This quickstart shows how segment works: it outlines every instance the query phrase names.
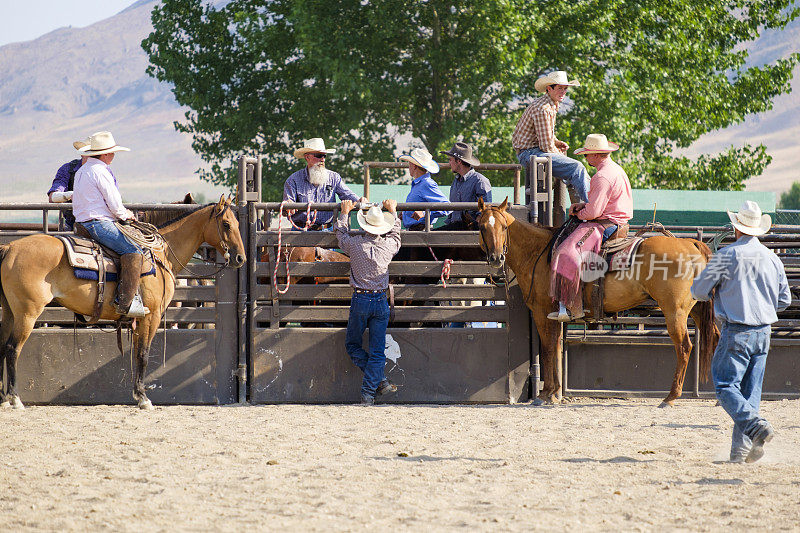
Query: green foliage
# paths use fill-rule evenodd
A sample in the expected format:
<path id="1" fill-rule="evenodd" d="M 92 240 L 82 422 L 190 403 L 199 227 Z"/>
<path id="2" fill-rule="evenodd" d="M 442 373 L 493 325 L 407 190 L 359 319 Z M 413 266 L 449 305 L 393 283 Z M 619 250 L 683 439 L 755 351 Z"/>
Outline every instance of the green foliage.
<path id="1" fill-rule="evenodd" d="M 794 182 L 789 190 L 781 194 L 779 202 L 779 209 L 800 209 L 800 182 Z"/>
<path id="2" fill-rule="evenodd" d="M 708 132 L 742 121 L 746 115 L 771 109 L 773 97 L 789 91 L 792 72 L 800 54 L 760 67 L 745 68 L 747 54 L 741 45 L 755 39 L 766 27 L 779 29 L 798 15 L 791 0 L 716 1 L 684 0 L 583 0 L 565 3 L 561 0 L 474 0 L 470 2 L 387 0 L 234 0 L 218 11 L 199 0 L 165 0 L 152 10 L 153 33 L 141 44 L 150 56 L 149 74 L 173 85 L 177 101 L 190 109 L 177 128 L 193 135 L 194 148 L 211 167 L 201 175 L 217 183 L 234 183 L 231 163 L 241 152 L 265 154 L 265 195 L 276 199 L 288 174 L 302 165 L 290 154 L 305 138 L 320 136 L 339 151 L 328 164 L 351 182 L 360 180 L 363 160 L 394 160 L 398 136 L 412 136 L 435 153 L 462 139 L 475 145 L 477 157 L 486 162 L 515 162 L 510 136 L 525 104 L 537 95 L 532 86 L 537 76 L 553 69 L 567 70 L 582 86 L 572 89 L 557 126 L 557 136 L 576 148 L 590 132 L 602 132 L 623 146 L 618 156 L 636 185 L 662 188 L 741 189 L 748 178 L 761 173 L 770 160 L 763 146 L 730 147 L 726 152 L 692 161 L 674 154 Z M 495 185 L 511 184 L 510 174 L 491 176 Z M 399 176 L 372 172 L 374 181 L 386 181 Z"/>

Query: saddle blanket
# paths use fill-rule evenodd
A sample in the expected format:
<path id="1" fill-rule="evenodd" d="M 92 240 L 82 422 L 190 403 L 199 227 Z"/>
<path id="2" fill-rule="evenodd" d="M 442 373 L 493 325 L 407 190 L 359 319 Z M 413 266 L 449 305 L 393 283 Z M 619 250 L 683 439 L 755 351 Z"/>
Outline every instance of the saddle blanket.
<path id="1" fill-rule="evenodd" d="M 71 236 L 56 236 L 63 242 L 69 263 L 73 268 L 76 278 L 95 281 L 99 279 L 99 266 L 97 260 L 93 241 L 81 237 Z M 100 245 L 102 251 L 105 270 L 105 281 L 110 282 L 118 281 L 118 254 Z M 140 276 L 155 275 L 154 261 L 148 256 L 152 254 L 146 254 Z"/>

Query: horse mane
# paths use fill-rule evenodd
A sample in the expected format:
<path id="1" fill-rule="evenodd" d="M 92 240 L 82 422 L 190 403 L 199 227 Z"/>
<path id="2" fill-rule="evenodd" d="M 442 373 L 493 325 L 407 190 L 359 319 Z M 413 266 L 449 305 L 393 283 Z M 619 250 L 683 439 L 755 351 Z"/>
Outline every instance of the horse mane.
<path id="1" fill-rule="evenodd" d="M 179 215 L 172 219 L 157 225 L 157 229 L 162 229 L 170 225 L 175 223 L 191 214 L 192 214 L 205 208 L 217 204 L 214 202 L 202 205 L 198 205 L 197 208 L 187 211 L 182 211 Z"/>

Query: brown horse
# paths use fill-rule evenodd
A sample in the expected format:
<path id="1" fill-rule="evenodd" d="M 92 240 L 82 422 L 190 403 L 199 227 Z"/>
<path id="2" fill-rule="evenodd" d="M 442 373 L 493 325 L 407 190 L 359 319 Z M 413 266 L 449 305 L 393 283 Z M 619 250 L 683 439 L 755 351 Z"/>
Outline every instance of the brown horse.
<path id="1" fill-rule="evenodd" d="M 55 301 L 78 314 L 91 315 L 97 298 L 97 282 L 76 278 L 68 262 L 63 243 L 55 237 L 43 234 L 36 234 L 22 238 L 0 247 L 0 303 L 2 307 L 2 327 L 0 331 L 0 384 L 4 361 L 8 372 L 7 390 L 0 397 L 3 406 L 24 407 L 16 391 L 16 363 L 22 348 L 47 303 Z M 175 276 L 204 242 L 216 248 L 235 267 L 241 267 L 246 259 L 236 216 L 230 208 L 231 203 L 222 196 L 218 203 L 212 203 L 180 216 L 160 230 L 167 245 L 165 253 L 157 254 L 156 276 L 143 276 L 141 283 L 142 299 L 151 312 L 137 321 L 133 336 L 133 349 L 137 361 L 134 379 L 133 396 L 141 409 L 152 409 L 152 404 L 145 394 L 144 378 L 150 346 L 157 331 L 162 314 L 174 294 Z M 100 316 L 107 321 L 120 319 L 109 298 L 105 302 Z M 116 284 L 112 282 L 106 287 L 111 295 L 115 289 Z"/>
<path id="2" fill-rule="evenodd" d="M 704 243 L 693 239 L 662 236 L 646 238 L 636 253 L 635 262 L 640 266 L 620 277 L 613 273 L 606 274 L 603 308 L 607 314 L 633 308 L 651 298 L 658 303 L 666 320 L 667 329 L 676 350 L 677 365 L 671 389 L 661 406 L 672 405 L 681 394 L 688 361 L 692 348 L 687 326 L 687 318 L 690 314 L 701 333 L 700 362 L 700 373 L 706 380 L 714 350 L 719 337 L 719 331 L 714 322 L 713 304 L 706 302 L 697 302 L 691 297 L 690 288 L 694 275 L 702 269 L 710 257 L 711 251 Z M 507 258 L 510 267 L 516 275 L 527 305 L 532 312 L 541 342 L 541 368 L 543 387 L 535 404 L 561 402 L 560 374 L 562 355 L 559 349 L 561 333 L 560 323 L 546 318 L 555 307 L 549 292 L 551 271 L 547 250 L 554 231 L 517 220 L 507 212 L 507 199 L 498 208 L 486 205 L 479 199 L 481 214 L 479 219 L 480 243 L 491 266 L 500 268 Z"/>

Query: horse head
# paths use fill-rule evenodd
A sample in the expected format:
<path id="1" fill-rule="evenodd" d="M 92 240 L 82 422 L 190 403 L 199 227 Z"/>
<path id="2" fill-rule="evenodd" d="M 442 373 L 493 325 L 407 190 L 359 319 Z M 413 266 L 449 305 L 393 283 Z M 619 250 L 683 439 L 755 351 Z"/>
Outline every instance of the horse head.
<path id="1" fill-rule="evenodd" d="M 507 196 L 500 206 L 496 207 L 484 204 L 483 199 L 478 198 L 478 206 L 480 210 L 480 215 L 477 222 L 480 233 L 480 244 L 481 248 L 486 254 L 487 263 L 494 268 L 499 268 L 503 266 L 508 248 L 508 222 L 507 217 L 508 200 Z"/>
<path id="2" fill-rule="evenodd" d="M 224 255 L 226 265 L 231 263 L 231 258 L 233 254 L 233 266 L 237 268 L 242 267 L 246 260 L 246 255 L 239 228 L 238 220 L 232 209 L 230 199 L 221 194 L 219 202 L 213 206 L 209 223 L 205 226 L 204 237 L 205 241 Z"/>

